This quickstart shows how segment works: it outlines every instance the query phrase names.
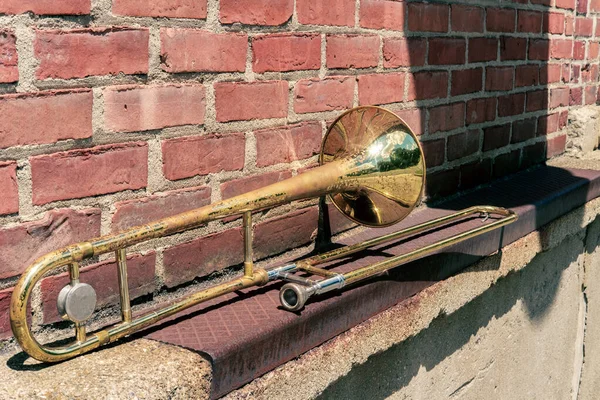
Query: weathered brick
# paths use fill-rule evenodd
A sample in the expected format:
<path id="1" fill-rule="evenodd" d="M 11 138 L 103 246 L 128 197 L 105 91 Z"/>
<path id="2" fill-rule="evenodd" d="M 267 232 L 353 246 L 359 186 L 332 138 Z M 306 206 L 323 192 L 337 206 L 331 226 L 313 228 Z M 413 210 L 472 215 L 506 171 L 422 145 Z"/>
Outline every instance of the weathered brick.
<path id="1" fill-rule="evenodd" d="M 499 41 L 495 38 L 469 38 L 469 63 L 480 62 L 493 61 L 497 60 L 498 56 L 498 45 Z"/>
<path id="2" fill-rule="evenodd" d="M 498 100 L 498 113 L 499 117 L 511 116 L 520 114 L 524 112 L 525 100 L 525 94 L 523 93 L 514 94 L 505 96 L 500 96 Z"/>
<path id="3" fill-rule="evenodd" d="M 529 49 L 528 56 L 529 60 L 538 60 L 545 61 L 549 60 L 550 41 L 545 39 L 531 39 L 529 42 Z"/>
<path id="4" fill-rule="evenodd" d="M 247 177 L 226 182 L 220 185 L 221 195 L 222 199 L 228 199 L 232 197 L 246 193 L 289 178 L 292 176 L 291 171 L 274 171 L 268 173 Z"/>
<path id="5" fill-rule="evenodd" d="M 568 109 L 560 112 L 559 119 L 559 129 L 563 129 L 567 126 L 569 118 L 569 111 Z"/>
<path id="6" fill-rule="evenodd" d="M 362 75 L 358 77 L 358 92 L 360 105 L 368 105 L 385 104 L 399 102 L 403 100 L 405 81 L 405 73 L 388 73 L 386 74 L 376 74 Z"/>
<path id="7" fill-rule="evenodd" d="M 296 0 L 296 7 L 299 24 L 317 25 L 350 26 L 354 26 L 356 2 L 353 0 Z"/>
<path id="8" fill-rule="evenodd" d="M 253 56 L 253 70 L 260 73 L 270 71 L 281 71 L 312 70 L 319 69 L 321 62 L 321 38 L 320 34 L 272 34 L 255 37 L 252 42 Z"/>
<path id="9" fill-rule="evenodd" d="M 563 106 L 567 106 L 569 103 L 569 87 L 562 87 L 560 88 L 554 88 L 550 90 L 550 109 Z"/>
<path id="10" fill-rule="evenodd" d="M 447 146 L 447 153 L 448 161 L 451 161 L 465 157 L 475 153 L 479 151 L 481 134 L 479 129 L 472 129 L 455 135 L 449 136 Z"/>
<path id="11" fill-rule="evenodd" d="M 421 144 L 425 158 L 425 164 L 429 167 L 433 167 L 437 166 L 442 165 L 445 160 L 445 139 L 440 139 L 436 140 L 425 141 L 421 143 Z"/>
<path id="12" fill-rule="evenodd" d="M 471 124 L 480 123 L 494 120 L 496 117 L 497 99 L 494 97 L 490 98 L 483 98 L 470 100 L 467 102 L 466 117 L 466 123 Z"/>
<path id="13" fill-rule="evenodd" d="M 548 64 L 543 66 L 540 70 L 540 84 L 544 84 L 555 83 L 560 81 L 561 70 L 561 66 L 558 64 Z"/>
<path id="14" fill-rule="evenodd" d="M 433 38 L 429 40 L 429 64 L 434 65 L 459 64 L 464 64 L 466 57 L 466 42 L 464 39 L 450 38 Z"/>
<path id="15" fill-rule="evenodd" d="M 428 173 L 425 191 L 427 197 L 432 198 L 451 195 L 458 190 L 460 178 L 460 173 L 459 169 L 452 169 L 429 174 Z"/>
<path id="16" fill-rule="evenodd" d="M 588 9 L 588 0 L 577 0 L 577 12 L 580 13 L 584 14 L 587 13 Z"/>
<path id="17" fill-rule="evenodd" d="M 293 12 L 294 4 L 294 0 L 221 0 L 219 9 L 220 13 L 219 19 L 222 23 L 227 24 L 240 23 L 250 25 L 265 25 L 272 26 L 281 25 L 290 20 Z"/>
<path id="18" fill-rule="evenodd" d="M 407 109 L 395 110 L 395 112 L 410 128 L 416 135 L 421 135 L 424 133 L 425 121 L 425 115 L 426 113 L 416 108 L 411 109 Z"/>
<path id="19" fill-rule="evenodd" d="M 408 87 L 408 101 L 417 100 L 437 98 L 444 98 L 447 96 L 448 84 L 448 72 L 442 71 L 424 71 L 411 74 L 409 74 Z"/>
<path id="20" fill-rule="evenodd" d="M 402 66 L 421 66 L 425 63 L 427 47 L 427 40 L 420 38 L 383 38 L 383 60 L 385 68 L 394 68 Z"/>
<path id="21" fill-rule="evenodd" d="M 550 158 L 562 154 L 565 150 L 567 135 L 561 135 L 548 140 L 547 145 L 547 157 Z"/>
<path id="22" fill-rule="evenodd" d="M 475 68 L 472 69 L 452 71 L 452 80 L 451 95 L 454 96 L 482 91 L 482 84 L 483 68 Z"/>
<path id="23" fill-rule="evenodd" d="M 543 26 L 544 24 L 543 31 L 544 33 L 563 34 L 565 27 L 565 16 L 563 13 L 551 12 L 545 15 L 547 16 L 544 19 Z"/>
<path id="24" fill-rule="evenodd" d="M 593 86 L 586 86 L 585 89 L 584 94 L 585 92 L 584 104 L 588 105 L 595 104 L 597 100 L 597 87 Z"/>
<path id="25" fill-rule="evenodd" d="M 112 231 L 117 232 L 132 227 L 141 225 L 166 217 L 205 206 L 211 202 L 211 191 L 210 187 L 196 187 L 171 191 L 157 194 L 139 199 L 128 200 L 115 203 L 114 207 L 116 210 L 112 218 Z"/>
<path id="26" fill-rule="evenodd" d="M 166 17 L 171 18 L 182 18 L 205 19 L 207 16 L 207 0 L 154 0 L 151 2 L 144 0 L 113 0 L 112 12 L 117 15 L 132 16 Z"/>
<path id="27" fill-rule="evenodd" d="M 592 62 L 597 60 L 599 55 L 600 49 L 600 45 L 598 42 L 594 42 L 590 41 L 588 44 L 588 60 Z"/>
<path id="28" fill-rule="evenodd" d="M 434 133 L 440 131 L 449 131 L 464 126 L 465 122 L 465 103 L 461 102 L 448 105 L 439 106 L 429 109 L 429 133 Z"/>
<path id="29" fill-rule="evenodd" d="M 550 56 L 553 58 L 564 58 L 568 59 L 572 57 L 573 53 L 573 40 L 569 39 L 552 39 L 550 43 Z"/>
<path id="30" fill-rule="evenodd" d="M 33 204 L 38 205 L 45 204 L 53 201 L 80 198 L 117 192 L 124 190 L 134 190 L 143 188 L 147 185 L 148 171 L 148 148 L 146 142 L 138 142 L 115 145 L 105 145 L 92 148 L 68 151 L 32 157 L 30 159 L 32 175 Z"/>
<path id="31" fill-rule="evenodd" d="M 593 34 L 593 25 L 594 21 L 593 17 L 577 17 L 575 24 L 575 34 L 578 36 L 582 36 L 591 37 Z"/>
<path id="32" fill-rule="evenodd" d="M 494 160 L 492 178 L 498 178 L 517 172 L 519 168 L 520 156 L 520 150 L 514 150 L 510 152 L 498 155 Z"/>
<path id="33" fill-rule="evenodd" d="M 486 128 L 484 129 L 483 148 L 483 152 L 499 148 L 506 146 L 510 143 L 510 136 L 511 124 L 505 124 Z"/>
<path id="34" fill-rule="evenodd" d="M 571 88 L 569 94 L 569 106 L 583 105 L 583 90 L 580 86 L 576 88 Z"/>
<path id="35" fill-rule="evenodd" d="M 542 12 L 523 10 L 518 11 L 517 32 L 540 33 L 542 28 Z"/>
<path id="36" fill-rule="evenodd" d="M 537 118 L 536 117 L 518 121 L 514 121 L 512 125 L 512 130 L 511 143 L 517 143 L 525 141 L 536 137 L 536 122 Z"/>
<path id="37" fill-rule="evenodd" d="M 9 314 L 11 298 L 12 297 L 13 287 L 8 289 L 0 290 L 0 340 L 8 338 L 12 336 L 12 330 L 11 330 Z"/>
<path id="38" fill-rule="evenodd" d="M 556 0 L 555 2 L 555 6 L 558 8 L 568 9 L 573 10 L 575 9 L 575 0 Z"/>
<path id="39" fill-rule="evenodd" d="M 515 82 L 515 87 L 534 86 L 538 85 L 539 81 L 539 66 L 535 64 L 530 65 L 521 65 L 516 67 Z"/>
<path id="40" fill-rule="evenodd" d="M 516 14 L 514 9 L 510 9 L 488 8 L 486 14 L 486 27 L 488 31 L 493 32 L 505 32 L 507 33 L 515 31 L 515 18 Z"/>
<path id="41" fill-rule="evenodd" d="M 66 209 L 60 209 L 47 212 L 42 219 L 34 221 L 23 223 L 13 227 L 0 229 L 0 278 L 3 279 L 20 275 L 25 269 L 29 265 L 38 258 L 52 251 L 77 242 L 91 239 L 100 235 L 101 213 L 99 209 L 76 210 Z"/>
<path id="42" fill-rule="evenodd" d="M 250 83 L 242 82 L 218 82 L 214 84 L 216 100 L 216 118 L 218 122 L 224 122 L 246 120 L 276 118 L 286 117 L 288 112 L 288 82 L 284 81 L 259 81 Z"/>
<path id="43" fill-rule="evenodd" d="M 0 148 L 23 145 L 51 143 L 68 139 L 84 139 L 92 136 L 92 111 L 93 95 L 91 89 L 75 89 L 77 90 L 52 91 L 24 94 L 12 94 L 0 96 L 0 144 Z"/>
<path id="44" fill-rule="evenodd" d="M 174 126 L 200 124 L 204 123 L 206 104 L 204 87 L 200 85 L 169 85 L 167 86 L 119 86 L 106 88 L 103 92 L 104 102 L 104 115 L 106 127 L 111 131 L 118 132 L 127 132 L 151 130 Z"/>
<path id="45" fill-rule="evenodd" d="M 576 60 L 584 60 L 585 58 L 585 41 L 574 41 L 573 46 L 573 59 Z"/>
<path id="46" fill-rule="evenodd" d="M 549 115 L 543 116 L 538 117 L 538 123 L 537 136 L 544 136 L 557 131 L 559 124 L 559 113 L 554 113 Z"/>
<path id="47" fill-rule="evenodd" d="M 321 79 L 316 78 L 301 80 L 296 83 L 294 94 L 294 110 L 298 113 L 303 113 L 335 110 L 351 108 L 353 103 L 355 82 L 355 78 L 348 76 L 334 76 Z"/>
<path id="48" fill-rule="evenodd" d="M 508 37 L 504 36 L 500 40 L 500 58 L 502 61 L 511 60 L 525 60 L 527 55 L 527 39 L 523 38 Z"/>
<path id="49" fill-rule="evenodd" d="M 245 139 L 243 134 L 237 134 L 198 136 L 170 139 L 162 142 L 163 164 L 163 172 L 165 177 L 170 180 L 175 180 L 222 171 L 229 171 L 243 169 L 245 157 Z"/>
<path id="50" fill-rule="evenodd" d="M 491 159 L 485 159 L 466 164 L 460 166 L 460 189 L 469 189 L 488 182 L 491 180 Z"/>
<path id="51" fill-rule="evenodd" d="M 526 104 L 526 111 L 529 112 L 542 110 L 547 108 L 548 104 L 548 94 L 546 90 L 539 90 L 527 92 L 526 97 L 527 95 Z"/>
<path id="52" fill-rule="evenodd" d="M 163 70 L 174 73 L 189 72 L 243 72 L 245 68 L 248 39 L 247 35 L 239 33 L 216 33 L 204 30 L 196 29 L 172 28 L 162 28 L 160 33 L 161 39 L 161 66 Z"/>
<path id="53" fill-rule="evenodd" d="M 400 31 L 404 30 L 404 25 L 405 3 L 403 2 L 383 0 L 362 0 L 360 6 L 360 26 L 366 28 L 396 30 Z"/>
<path id="54" fill-rule="evenodd" d="M 93 28 L 66 30 L 35 30 L 34 55 L 39 61 L 39 65 L 36 70 L 37 79 L 56 78 L 70 79 L 96 75 L 137 74 L 146 74 L 148 70 L 148 54 L 149 32 L 148 28 L 128 28 L 115 27 L 111 28 Z"/>
<path id="55" fill-rule="evenodd" d="M 326 63 L 328 68 L 365 68 L 377 66 L 379 57 L 379 47 L 380 40 L 379 36 L 371 35 L 327 35 L 327 48 Z"/>
<path id="56" fill-rule="evenodd" d="M 96 291 L 97 299 L 96 309 L 111 305 L 117 305 L 120 301 L 120 292 L 118 282 L 117 265 L 115 261 L 105 261 L 81 269 L 80 276 L 80 281 L 92 285 Z M 127 257 L 128 283 L 130 298 L 134 299 L 153 292 L 155 287 L 154 281 L 155 273 L 155 252 L 144 255 L 133 255 Z M 69 283 L 69 273 L 63 273 L 58 275 L 46 278 L 41 281 L 43 321 L 46 324 L 62 320 L 58 314 L 56 304 L 60 290 Z"/>
<path id="57" fill-rule="evenodd" d="M 486 78 L 485 91 L 505 91 L 513 89 L 513 80 L 514 69 L 511 65 L 511 67 L 490 67 L 486 68 Z"/>
<path id="58" fill-rule="evenodd" d="M 408 3 L 408 26 L 409 30 L 414 31 L 439 32 L 447 32 L 449 23 L 449 5 L 444 4 Z"/>
<path id="59" fill-rule="evenodd" d="M 0 14 L 19 14 L 29 12 L 40 15 L 82 15 L 90 13 L 91 5 L 91 0 L 71 0 L 67 1 L 61 0 L 3 0 L 0 4 Z"/>
<path id="60" fill-rule="evenodd" d="M 262 130 L 255 132 L 257 151 L 257 166 L 262 167 L 282 163 L 287 163 L 298 160 L 305 159 L 317 154 L 320 149 L 322 134 L 321 124 L 317 122 L 305 122 L 303 123 L 279 128 Z"/>
<path id="61" fill-rule="evenodd" d="M 452 31 L 465 32 L 483 32 L 484 22 L 484 10 L 479 7 L 457 4 L 451 4 L 451 25 Z"/>
<path id="62" fill-rule="evenodd" d="M 17 165 L 16 162 L 0 162 L 0 215 L 6 214 L 17 213 L 19 209 L 18 189 L 16 173 L 16 169 Z"/>
<path id="63" fill-rule="evenodd" d="M 18 66 L 18 55 L 16 47 L 16 38 L 13 30 L 0 30 L 0 83 L 9 83 L 18 81 L 19 77 Z"/>

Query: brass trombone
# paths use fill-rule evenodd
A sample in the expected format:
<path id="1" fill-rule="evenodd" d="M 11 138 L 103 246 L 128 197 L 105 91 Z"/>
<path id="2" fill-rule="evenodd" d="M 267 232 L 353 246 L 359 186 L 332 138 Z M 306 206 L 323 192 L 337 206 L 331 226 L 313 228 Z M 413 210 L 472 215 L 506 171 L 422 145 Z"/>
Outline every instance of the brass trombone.
<path id="1" fill-rule="evenodd" d="M 252 249 L 252 212 L 269 208 L 297 200 L 327 195 L 341 212 L 356 223 L 372 227 L 390 226 L 405 218 L 421 200 L 426 170 L 422 150 L 416 136 L 398 116 L 382 108 L 369 106 L 356 108 L 342 114 L 330 127 L 324 139 L 320 159 L 321 166 L 286 180 L 210 205 L 169 217 L 115 234 L 72 245 L 50 253 L 36 260 L 22 275 L 13 293 L 10 308 L 11 327 L 17 342 L 30 356 L 44 362 L 56 362 L 68 359 L 124 337 L 194 305 L 228 293 L 279 279 L 286 281 L 280 292 L 281 305 L 287 310 L 300 310 L 310 296 L 341 288 L 379 274 L 385 271 L 453 244 L 511 223 L 518 218 L 512 211 L 500 207 L 476 206 L 384 236 L 331 251 L 270 270 L 254 269 Z M 195 228 L 206 223 L 235 215 L 243 215 L 244 249 L 244 273 L 241 277 L 193 294 L 159 310 L 132 319 L 127 279 L 126 248 L 138 243 Z M 323 263 L 349 255 L 373 246 L 435 228 L 478 214 L 489 215 L 494 214 L 501 217 L 471 230 L 411 252 L 342 274 L 318 267 Z M 27 321 L 27 307 L 34 285 L 49 271 L 66 266 L 69 270 L 70 282 L 60 292 L 57 303 L 60 316 L 74 323 L 76 341 L 63 347 L 50 347 L 40 344 L 34 337 Z M 93 287 L 79 281 L 79 263 L 84 259 L 115 251 L 118 269 L 122 321 L 116 325 L 91 334 L 86 333 L 86 322 L 95 310 L 96 296 Z M 298 276 L 295 271 L 323 277 L 315 280 Z"/>

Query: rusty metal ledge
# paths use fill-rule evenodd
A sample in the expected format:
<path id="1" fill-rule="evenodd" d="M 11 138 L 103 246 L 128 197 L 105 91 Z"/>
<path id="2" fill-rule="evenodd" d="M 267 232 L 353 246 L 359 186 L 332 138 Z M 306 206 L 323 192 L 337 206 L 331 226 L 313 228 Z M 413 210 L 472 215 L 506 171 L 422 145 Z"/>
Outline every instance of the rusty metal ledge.
<path id="1" fill-rule="evenodd" d="M 400 224 L 390 228 L 368 230 L 343 240 L 343 244 L 349 244 L 443 215 L 473 205 L 483 204 L 507 207 L 518 213 L 519 220 L 505 228 L 459 244 L 446 251 L 397 268 L 388 274 L 356 287 L 350 287 L 339 293 L 314 298 L 301 313 L 294 314 L 280 309 L 278 305 L 278 290 L 282 283 L 274 283 L 258 289 L 244 291 L 194 308 L 175 318 L 151 328 L 143 333 L 146 338 L 181 346 L 207 355 L 212 363 L 213 371 L 211 397 L 219 397 L 398 303 L 438 281 L 458 272 L 482 257 L 498 250 L 600 195 L 600 171 L 542 167 L 534 170 L 523 172 L 455 199 L 441 203 L 410 216 Z M 334 263 L 326 267 L 341 271 L 352 269 L 396 255 L 467 229 L 482 222 L 477 219 L 472 220 L 405 241 L 372 249 L 349 259 Z"/>

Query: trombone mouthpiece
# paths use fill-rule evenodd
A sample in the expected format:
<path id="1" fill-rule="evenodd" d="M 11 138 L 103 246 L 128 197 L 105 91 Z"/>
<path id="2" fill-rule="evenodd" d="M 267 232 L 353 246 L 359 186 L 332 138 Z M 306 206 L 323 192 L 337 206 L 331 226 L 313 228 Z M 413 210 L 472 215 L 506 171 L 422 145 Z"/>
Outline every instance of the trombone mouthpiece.
<path id="1" fill-rule="evenodd" d="M 295 283 L 287 283 L 280 289 L 280 293 L 279 295 L 281 304 L 283 308 L 289 311 L 298 311 L 305 307 L 304 306 L 309 297 L 313 294 L 310 289 L 312 287 L 308 287 Z"/>

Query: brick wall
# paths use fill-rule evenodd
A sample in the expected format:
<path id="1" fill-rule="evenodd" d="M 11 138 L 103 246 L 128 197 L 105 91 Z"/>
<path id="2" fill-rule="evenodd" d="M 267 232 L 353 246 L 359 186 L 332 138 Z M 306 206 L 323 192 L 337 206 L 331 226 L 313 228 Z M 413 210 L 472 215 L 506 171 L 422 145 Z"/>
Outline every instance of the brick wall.
<path id="1" fill-rule="evenodd" d="M 139 0 L 3 0 L 0 11 L 0 338 L 10 336 L 6 310 L 12 288 L 21 272 L 35 258 L 58 247 L 208 204 L 291 176 L 315 165 L 320 142 L 328 123 L 343 110 L 362 104 L 381 104 L 400 114 L 421 138 L 429 168 L 428 195 L 446 195 L 537 164 L 565 151 L 570 109 L 597 102 L 600 2 L 594 0 L 442 1 L 434 3 L 370 0 L 165 0 L 149 3 Z M 240 219 L 228 219 L 131 251 L 132 294 L 144 300 L 160 300 L 163 292 L 242 261 Z M 315 201 L 280 207 L 256 216 L 256 253 L 266 258 L 311 242 L 317 223 L 317 209 Z M 65 276 L 51 276 L 35 291 L 33 323 L 37 326 L 57 320 L 52 302 Z M 83 269 L 82 280 L 113 283 L 117 277 L 110 259 L 101 259 Z M 113 286 L 98 291 L 101 305 L 115 304 L 117 297 Z M 334 229 L 347 226 L 333 214 Z"/>

